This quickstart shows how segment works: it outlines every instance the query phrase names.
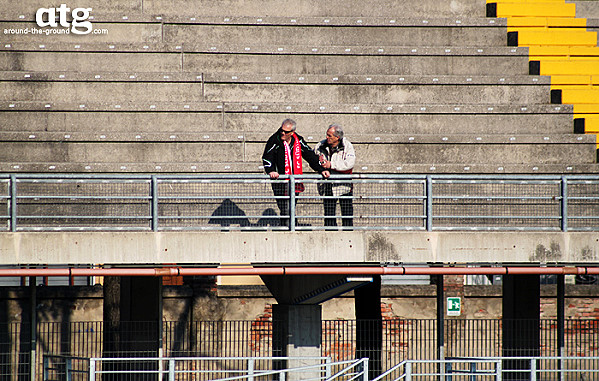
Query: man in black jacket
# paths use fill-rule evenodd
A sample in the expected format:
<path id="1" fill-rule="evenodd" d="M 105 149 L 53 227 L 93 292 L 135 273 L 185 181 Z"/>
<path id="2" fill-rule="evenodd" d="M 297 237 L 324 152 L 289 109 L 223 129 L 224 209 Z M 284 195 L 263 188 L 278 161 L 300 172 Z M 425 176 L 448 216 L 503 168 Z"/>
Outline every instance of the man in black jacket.
<path id="1" fill-rule="evenodd" d="M 278 179 L 281 174 L 287 175 L 296 174 L 303 174 L 302 158 L 307 161 L 311 168 L 320 173 L 326 178 L 330 177 L 330 172 L 320 164 L 319 159 L 315 152 L 310 148 L 302 137 L 295 133 L 296 127 L 296 122 L 291 119 L 285 119 L 279 129 L 267 141 L 262 158 L 265 172 L 269 175 L 272 180 Z M 272 188 L 275 196 L 288 196 L 288 183 L 272 182 Z M 284 198 L 277 198 L 276 201 L 280 211 L 281 216 L 289 216 L 289 200 Z M 303 184 L 297 183 L 295 189 L 296 196 L 305 189 Z M 288 226 L 288 219 L 284 218 L 280 220 L 282 226 Z"/>

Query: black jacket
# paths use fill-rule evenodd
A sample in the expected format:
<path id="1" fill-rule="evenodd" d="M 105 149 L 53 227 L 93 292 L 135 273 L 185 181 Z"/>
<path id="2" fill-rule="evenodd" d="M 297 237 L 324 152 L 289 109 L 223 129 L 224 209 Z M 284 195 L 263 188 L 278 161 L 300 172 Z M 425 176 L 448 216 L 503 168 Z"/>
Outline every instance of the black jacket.
<path id="1" fill-rule="evenodd" d="M 268 140 L 266 144 L 262 158 L 264 169 L 267 174 L 274 171 L 280 174 L 285 174 L 285 149 L 279 132 L 277 130 Z M 299 134 L 295 134 L 300 142 L 302 158 L 307 161 L 312 169 L 320 173 L 326 170 L 325 168 L 320 165 L 318 156 L 316 154 Z M 294 138 L 292 137 L 290 147 L 293 151 Z"/>

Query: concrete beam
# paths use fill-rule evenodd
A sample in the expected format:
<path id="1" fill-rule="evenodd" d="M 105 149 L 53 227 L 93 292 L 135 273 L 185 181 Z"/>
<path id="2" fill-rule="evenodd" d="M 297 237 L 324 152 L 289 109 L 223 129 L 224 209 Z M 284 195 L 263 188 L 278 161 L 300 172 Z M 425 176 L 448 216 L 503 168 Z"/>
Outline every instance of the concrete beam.
<path id="1" fill-rule="evenodd" d="M 142 264 L 147 265 L 168 263 L 210 265 L 226 263 L 294 264 L 325 263 L 344 265 L 355 263 L 464 263 L 482 264 L 503 263 L 547 263 L 570 264 L 595 263 L 599 261 L 598 233 L 590 232 L 382 232 L 351 232 L 150 232 L 34 232 L 0 233 L 0 265 L 39 265 L 51 263 L 57 265 L 98 264 Z"/>

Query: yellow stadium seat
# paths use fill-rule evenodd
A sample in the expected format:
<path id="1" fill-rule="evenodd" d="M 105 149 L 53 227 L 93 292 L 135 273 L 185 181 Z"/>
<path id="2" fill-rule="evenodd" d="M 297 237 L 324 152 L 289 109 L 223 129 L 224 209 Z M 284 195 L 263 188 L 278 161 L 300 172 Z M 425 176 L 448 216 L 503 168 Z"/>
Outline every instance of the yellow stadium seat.
<path id="1" fill-rule="evenodd" d="M 574 114 L 579 115 L 587 114 L 594 115 L 599 115 L 599 104 L 594 104 L 582 103 L 580 104 L 574 104 L 573 106 L 573 110 Z"/>
<path id="2" fill-rule="evenodd" d="M 597 45 L 597 33 L 579 29 L 571 28 L 552 28 L 554 29 L 536 30 L 518 30 L 518 46 L 538 45 L 569 46 L 575 45 L 592 47 Z"/>
<path id="3" fill-rule="evenodd" d="M 562 89 L 562 103 L 569 104 L 584 103 L 595 104 L 599 104 L 599 90 L 585 89 Z"/>
<path id="4" fill-rule="evenodd" d="M 599 133 L 599 116 L 595 117 L 597 118 L 585 118 L 585 133 Z"/>
<path id="5" fill-rule="evenodd" d="M 553 3 L 551 2 L 558 3 L 562 3 L 562 4 L 566 1 L 562 0 L 487 0 L 487 3 L 510 3 L 514 4 L 529 3 Z"/>
<path id="6" fill-rule="evenodd" d="M 528 17 L 532 16 L 537 17 L 575 17 L 575 3 L 566 3 L 554 1 L 549 2 L 537 2 L 497 3 L 497 17 Z"/>
<path id="7" fill-rule="evenodd" d="M 542 60 L 540 67 L 540 75 L 599 75 L 599 60 L 595 59 L 596 60 L 575 61 L 577 60 Z"/>
<path id="8" fill-rule="evenodd" d="M 599 47 L 581 46 L 560 46 L 538 45 L 531 45 L 529 48 L 529 55 L 532 57 L 555 57 L 559 56 L 568 57 L 584 57 L 599 58 Z"/>
<path id="9" fill-rule="evenodd" d="M 550 17 L 511 17 L 507 19 L 508 31 L 512 28 L 537 28 L 560 27 L 586 27 L 586 19 L 576 18 Z"/>
<path id="10" fill-rule="evenodd" d="M 589 86 L 592 82 L 592 76 L 588 75 L 551 75 L 551 84 L 553 89 L 553 86 L 585 85 Z"/>

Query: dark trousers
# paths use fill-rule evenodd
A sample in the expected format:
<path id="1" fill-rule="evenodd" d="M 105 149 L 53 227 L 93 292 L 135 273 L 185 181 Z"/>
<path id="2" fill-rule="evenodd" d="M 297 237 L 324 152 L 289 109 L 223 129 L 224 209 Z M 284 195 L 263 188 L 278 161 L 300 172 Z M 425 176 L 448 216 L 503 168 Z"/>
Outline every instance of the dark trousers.
<path id="1" fill-rule="evenodd" d="M 336 216 L 336 205 L 338 199 L 342 216 L 342 226 L 347 227 L 353 226 L 353 198 L 328 198 L 323 200 L 324 212 L 325 216 Z M 324 218 L 324 226 L 337 226 L 336 218 Z M 332 186 L 326 183 L 323 196 L 333 197 Z M 350 197 L 354 194 L 351 190 L 349 193 L 342 195 L 344 197 Z"/>
<path id="2" fill-rule="evenodd" d="M 289 206 L 290 200 L 289 198 L 277 198 L 276 202 L 280 212 L 280 216 L 282 217 L 279 221 L 279 226 L 289 226 L 289 216 L 290 210 Z M 289 187 L 288 183 L 272 183 L 273 192 L 275 196 L 289 196 Z M 300 192 L 296 192 L 295 195 L 298 196 Z M 294 202 L 297 204 L 297 197 Z M 284 218 L 285 215 L 288 218 Z"/>

